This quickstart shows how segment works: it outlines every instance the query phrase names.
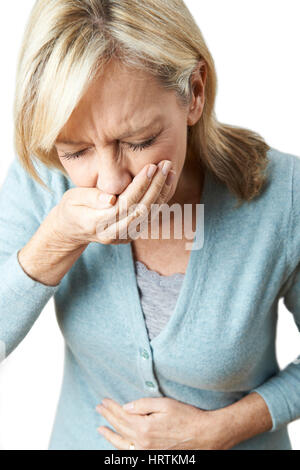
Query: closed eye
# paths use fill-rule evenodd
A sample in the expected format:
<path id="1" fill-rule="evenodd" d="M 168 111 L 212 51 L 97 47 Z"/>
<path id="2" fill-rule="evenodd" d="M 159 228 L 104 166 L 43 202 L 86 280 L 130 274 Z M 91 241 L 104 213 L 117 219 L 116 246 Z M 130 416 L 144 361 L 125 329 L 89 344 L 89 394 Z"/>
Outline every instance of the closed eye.
<path id="1" fill-rule="evenodd" d="M 88 150 L 89 149 L 85 149 L 83 150 L 78 152 L 71 154 L 73 153 L 66 153 L 60 157 L 65 159 L 67 159 L 66 160 L 79 158 L 85 154 Z"/>
<path id="2" fill-rule="evenodd" d="M 139 144 L 126 143 L 125 145 L 128 145 L 129 148 L 134 151 L 140 151 L 146 148 L 151 146 L 155 141 L 157 137 L 158 136 L 155 136 L 148 140 Z"/>
<path id="3" fill-rule="evenodd" d="M 124 145 L 127 145 L 131 150 L 136 151 L 141 151 L 153 145 L 156 140 L 158 136 L 159 135 L 157 135 L 146 141 L 139 144 L 129 143 L 124 143 Z M 80 158 L 81 157 L 85 155 L 89 149 L 84 149 L 84 150 L 74 153 L 66 153 L 60 157 L 67 160 Z"/>

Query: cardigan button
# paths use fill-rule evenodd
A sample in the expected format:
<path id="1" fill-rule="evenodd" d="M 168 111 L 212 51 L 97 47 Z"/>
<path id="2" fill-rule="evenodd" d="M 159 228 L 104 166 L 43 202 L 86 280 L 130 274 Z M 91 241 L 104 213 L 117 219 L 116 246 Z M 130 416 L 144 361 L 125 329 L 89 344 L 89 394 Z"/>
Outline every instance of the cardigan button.
<path id="1" fill-rule="evenodd" d="M 153 382 L 149 381 L 147 381 L 145 382 L 147 387 L 151 388 L 155 388 L 155 384 L 154 386 Z"/>
<path id="2" fill-rule="evenodd" d="M 147 351 L 145 349 L 141 349 L 140 353 L 141 357 L 143 357 L 145 359 L 149 359 L 149 355 Z"/>

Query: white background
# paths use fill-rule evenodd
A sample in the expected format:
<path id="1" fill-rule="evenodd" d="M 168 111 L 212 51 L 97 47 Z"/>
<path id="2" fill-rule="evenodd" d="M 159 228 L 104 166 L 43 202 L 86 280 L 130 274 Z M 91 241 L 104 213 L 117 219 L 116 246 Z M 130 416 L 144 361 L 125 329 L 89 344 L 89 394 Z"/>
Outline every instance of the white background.
<path id="1" fill-rule="evenodd" d="M 194 14 L 215 61 L 218 77 L 217 117 L 220 121 L 252 129 L 261 134 L 271 146 L 279 150 L 300 156 L 299 122 L 300 112 L 300 69 L 299 52 L 300 36 L 299 21 L 300 7 L 299 0 L 242 0 L 187 0 L 186 4 Z M 32 329 L 23 341 L 0 367 L 0 449 L 47 449 L 62 379 L 63 357 L 63 339 L 56 323 L 52 300 L 50 300 Z M 0 169 L 0 187 L 3 182 L 8 167 L 14 156 L 12 110 L 16 63 L 26 19 L 33 5 L 34 0 L 11 0 L 1 5 L 0 46 L 1 50 L 0 107 L 1 146 Z M 277 351 L 280 368 L 284 367 L 298 356 L 300 349 L 299 334 L 292 316 L 280 300 L 277 340 Z M 289 432 L 294 450 L 300 450 L 300 419 L 289 425 Z"/>

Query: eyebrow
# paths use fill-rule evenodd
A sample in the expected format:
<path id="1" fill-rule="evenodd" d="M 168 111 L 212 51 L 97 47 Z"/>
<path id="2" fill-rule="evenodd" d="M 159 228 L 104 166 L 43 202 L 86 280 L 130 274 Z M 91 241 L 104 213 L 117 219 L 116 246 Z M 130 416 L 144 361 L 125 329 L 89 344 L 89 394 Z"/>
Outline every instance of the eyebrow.
<path id="1" fill-rule="evenodd" d="M 55 145 L 61 145 L 59 144 L 68 145 L 80 146 L 83 145 L 90 145 L 89 143 L 85 142 L 79 142 L 68 140 L 59 140 L 61 141 L 57 141 L 56 140 Z"/>
<path id="2" fill-rule="evenodd" d="M 156 122 L 160 121 L 160 117 L 158 118 L 157 118 L 149 124 L 140 128 L 134 130 L 128 131 L 118 136 L 117 140 L 119 140 L 133 136 L 143 132 L 153 126 Z M 58 140 L 60 141 L 56 141 L 56 145 L 61 145 L 59 144 L 68 145 L 78 146 L 85 145 L 90 145 L 90 143 L 84 142 L 78 142 L 70 140 Z"/>

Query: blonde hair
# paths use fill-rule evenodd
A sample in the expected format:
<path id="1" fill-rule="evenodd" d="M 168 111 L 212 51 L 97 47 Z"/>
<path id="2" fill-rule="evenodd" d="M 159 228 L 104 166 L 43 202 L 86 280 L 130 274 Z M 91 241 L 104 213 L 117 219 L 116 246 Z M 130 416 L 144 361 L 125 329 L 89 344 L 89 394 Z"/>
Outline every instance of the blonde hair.
<path id="1" fill-rule="evenodd" d="M 214 109 L 217 90 L 217 80 L 214 62 L 197 24 L 182 0 L 38 0 L 33 7 L 25 32 L 18 65 L 14 111 L 15 127 L 15 147 L 22 164 L 29 174 L 45 187 L 34 168 L 33 159 L 37 158 L 49 168 L 56 168 L 66 173 L 58 157 L 54 144 L 61 130 L 66 123 L 96 74 L 103 69 L 110 59 L 116 58 L 126 65 L 152 73 L 166 89 L 175 91 L 182 105 L 189 104 L 191 96 L 191 75 L 201 61 L 206 63 L 207 71 L 204 109 L 201 117 L 195 125 L 189 128 L 186 159 L 198 159 L 200 164 L 214 174 L 241 202 L 250 200 L 259 194 L 266 179 L 264 172 L 268 162 L 267 152 L 270 148 L 260 135 L 250 130 L 218 122 Z"/>

